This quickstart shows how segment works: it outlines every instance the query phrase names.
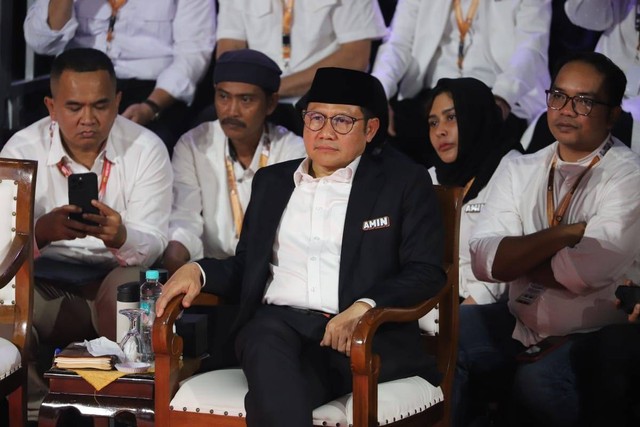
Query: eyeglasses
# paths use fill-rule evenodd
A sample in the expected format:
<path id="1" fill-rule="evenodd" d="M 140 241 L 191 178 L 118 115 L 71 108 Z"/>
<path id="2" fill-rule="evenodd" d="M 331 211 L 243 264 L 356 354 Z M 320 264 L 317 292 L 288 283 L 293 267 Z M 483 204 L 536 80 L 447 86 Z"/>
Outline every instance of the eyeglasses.
<path id="1" fill-rule="evenodd" d="M 562 92 L 555 90 L 546 90 L 547 98 L 547 106 L 554 110 L 562 110 L 570 99 L 572 103 L 572 108 L 575 113 L 579 115 L 588 116 L 592 109 L 594 104 L 598 104 L 610 106 L 610 104 L 595 100 L 591 98 L 581 95 L 577 95 L 572 97 Z"/>
<path id="2" fill-rule="evenodd" d="M 343 114 L 339 114 L 329 117 L 319 112 L 311 111 L 303 111 L 302 115 L 305 126 L 312 131 L 320 131 L 325 125 L 328 118 L 332 127 L 336 133 L 344 135 L 348 134 L 353 128 L 356 122 L 360 120 L 365 120 L 365 118 L 356 118 Z"/>

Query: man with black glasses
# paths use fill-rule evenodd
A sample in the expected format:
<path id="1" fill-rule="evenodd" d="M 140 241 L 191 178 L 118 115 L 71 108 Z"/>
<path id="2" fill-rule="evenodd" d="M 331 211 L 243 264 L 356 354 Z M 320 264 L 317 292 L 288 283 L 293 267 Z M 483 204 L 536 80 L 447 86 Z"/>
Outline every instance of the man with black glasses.
<path id="1" fill-rule="evenodd" d="M 614 289 L 626 278 L 638 277 L 640 256 L 640 158 L 609 133 L 619 115 L 626 81 L 623 72 L 605 56 L 596 52 L 573 56 L 560 68 L 547 95 L 549 127 L 557 140 L 554 144 L 534 154 L 508 160 L 499 174 L 470 241 L 473 270 L 480 281 L 508 282 L 509 301 L 490 305 L 461 307 L 458 369 L 455 388 L 457 425 L 468 425 L 474 417 L 469 405 L 470 397 L 480 389 L 486 394 L 487 384 L 481 384 L 480 377 L 490 381 L 493 387 L 503 378 L 512 401 L 509 407 L 526 416 L 509 420 L 508 425 L 530 425 L 573 426 L 577 422 L 579 407 L 575 375 L 569 356 L 573 344 L 604 325 L 625 321 L 625 314 L 616 307 Z"/>
<path id="2" fill-rule="evenodd" d="M 410 306 L 436 294 L 446 280 L 441 265 L 443 230 L 431 181 L 425 169 L 382 145 L 388 118 L 386 99 L 378 79 L 362 72 L 337 68 L 322 68 L 317 71 L 307 98 L 304 115 L 304 142 L 308 157 L 262 168 L 255 175 L 251 196 L 235 256 L 222 260 L 206 259 L 183 266 L 168 281 L 156 306 L 159 316 L 173 296 L 184 294 L 183 305 L 187 306 L 201 290 L 229 297 L 240 295 L 240 310 L 236 323 L 237 337 L 234 347 L 250 388 L 245 399 L 248 426 L 312 426 L 312 409 L 351 391 L 350 340 L 356 324 L 366 311 L 376 306 Z M 440 382 L 433 362 L 420 356 L 421 346 L 417 322 L 382 327 L 375 336 L 374 349 L 381 357 L 380 382 L 418 374 L 433 384 Z"/>

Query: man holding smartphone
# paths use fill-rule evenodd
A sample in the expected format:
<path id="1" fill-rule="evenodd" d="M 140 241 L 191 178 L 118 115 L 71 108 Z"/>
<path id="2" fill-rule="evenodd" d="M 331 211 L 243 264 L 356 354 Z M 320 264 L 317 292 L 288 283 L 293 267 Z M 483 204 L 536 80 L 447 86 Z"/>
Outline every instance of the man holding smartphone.
<path id="1" fill-rule="evenodd" d="M 161 140 L 150 131 L 118 115 L 119 95 L 113 66 L 106 54 L 94 49 L 68 49 L 54 60 L 51 72 L 51 97 L 46 97 L 45 102 L 50 115 L 14 135 L 0 153 L 4 157 L 38 160 L 35 213 L 36 269 L 36 290 L 34 298 L 34 325 L 41 342 L 62 347 L 72 340 L 82 340 L 97 334 L 115 340 L 116 316 L 116 289 L 119 284 L 138 280 L 140 268 L 150 266 L 161 255 L 167 244 L 168 223 L 171 206 L 172 173 L 168 153 Z M 76 196 L 95 207 L 98 213 L 88 213 L 77 206 L 69 203 L 70 191 L 72 199 Z M 75 178 L 88 177 L 87 173 L 96 174 L 97 182 L 79 185 Z"/>
<path id="2" fill-rule="evenodd" d="M 474 396 L 500 384 L 511 400 L 508 406 L 519 418 L 509 420 L 509 425 L 575 426 L 579 415 L 578 385 L 570 357 L 571 347 L 593 331 L 608 325 L 625 321 L 626 315 L 616 307 L 615 289 L 622 279 L 636 276 L 640 271 L 640 192 L 640 158 L 610 133 L 620 113 L 626 79 L 620 68 L 602 54 L 586 53 L 570 57 L 559 69 L 547 94 L 547 115 L 549 127 L 557 141 L 539 152 L 505 161 L 469 242 L 474 273 L 480 280 L 508 283 L 509 302 L 478 306 L 462 306 L 460 312 L 459 354 L 454 391 L 457 425 L 469 425 L 474 415 L 468 410 Z M 540 347 L 540 355 L 530 354 L 527 362 L 516 364 L 516 356 L 532 346 Z M 547 337 L 567 337 L 565 341 Z"/>

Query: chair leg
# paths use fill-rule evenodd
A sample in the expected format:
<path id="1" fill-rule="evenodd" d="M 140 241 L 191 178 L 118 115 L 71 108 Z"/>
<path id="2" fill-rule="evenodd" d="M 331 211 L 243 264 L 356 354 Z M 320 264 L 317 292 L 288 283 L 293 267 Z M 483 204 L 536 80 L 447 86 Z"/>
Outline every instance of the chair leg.
<path id="1" fill-rule="evenodd" d="M 8 396 L 9 414 L 9 423 L 10 427 L 24 427 L 27 423 L 27 405 L 26 386 L 23 385 L 15 390 Z"/>

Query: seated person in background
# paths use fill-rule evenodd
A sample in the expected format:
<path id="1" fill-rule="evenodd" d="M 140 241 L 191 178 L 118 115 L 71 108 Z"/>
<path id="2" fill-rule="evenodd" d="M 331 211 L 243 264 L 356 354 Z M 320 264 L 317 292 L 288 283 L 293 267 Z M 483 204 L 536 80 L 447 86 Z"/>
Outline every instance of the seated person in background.
<path id="1" fill-rule="evenodd" d="M 475 77 L 492 88 L 496 104 L 500 107 L 503 119 L 508 120 L 511 134 L 519 137 L 529 121 L 544 109 L 543 92 L 549 86 L 548 55 L 549 33 L 551 18 L 551 0 L 482 1 L 478 0 L 399 0 L 393 20 L 390 33 L 378 51 L 372 72 L 382 83 L 389 100 L 398 95 L 398 103 L 392 102 L 394 117 L 389 130 L 396 138 L 399 147 L 413 158 L 422 163 L 428 163 L 426 148 L 422 143 L 426 134 L 419 106 L 425 91 L 433 87 L 440 78 Z"/>
<path id="2" fill-rule="evenodd" d="M 356 0 L 325 2 L 320 4 L 315 0 L 266 0 L 258 2 L 254 0 L 219 0 L 220 9 L 217 32 L 217 56 L 234 49 L 249 48 L 263 52 L 278 64 L 283 71 L 283 76 L 279 91 L 281 103 L 272 118 L 275 123 L 280 124 L 300 135 L 303 127 L 298 114 L 293 105 L 299 97 L 308 91 L 317 69 L 321 67 L 338 67 L 368 71 L 372 39 L 379 39 L 384 36 L 386 29 L 377 0 Z"/>
<path id="3" fill-rule="evenodd" d="M 485 84 L 474 78 L 447 79 L 443 77 L 430 93 L 430 97 L 423 111 L 429 126 L 429 141 L 435 152 L 434 166 L 428 170 L 435 184 L 465 187 L 464 205 L 461 219 L 459 248 L 460 258 L 459 293 L 465 304 L 486 304 L 495 302 L 501 299 L 505 290 L 505 284 L 485 283 L 477 280 L 472 272 L 468 241 L 474 226 L 484 206 L 494 173 L 503 157 L 513 157 L 518 155 L 519 146 L 517 140 L 506 135 L 503 122 L 491 91 Z M 427 327 L 427 318 L 436 315 L 436 310 L 432 310 L 421 322 L 421 326 Z"/>
<path id="4" fill-rule="evenodd" d="M 454 410 L 458 425 L 465 425 L 470 415 L 467 406 L 474 391 L 487 395 L 488 386 L 509 378 L 511 407 L 521 418 L 511 420 L 509 425 L 517 426 L 525 419 L 534 425 L 574 426 L 578 417 L 578 400 L 575 377 L 569 358 L 571 346 L 597 328 L 623 321 L 625 316 L 616 306 L 614 292 L 620 279 L 638 274 L 640 255 L 640 158 L 609 133 L 619 115 L 625 83 L 624 73 L 605 56 L 594 52 L 573 56 L 559 69 L 547 97 L 549 127 L 557 139 L 556 143 L 534 154 L 505 160 L 494 178 L 485 206 L 469 241 L 473 273 L 482 281 L 508 283 L 508 304 L 461 305 L 458 365 L 454 389 Z M 555 350 L 529 363 L 516 365 L 516 355 L 530 347 L 529 354 L 552 340 L 547 337 L 564 338 Z"/>
<path id="5" fill-rule="evenodd" d="M 171 274 L 188 261 L 206 258 L 225 258 L 234 254 L 243 219 L 250 196 L 253 177 L 259 168 L 286 160 L 305 157 L 305 150 L 301 138 L 284 128 L 270 124 L 266 119 L 277 106 L 281 71 L 275 63 L 264 54 L 250 49 L 225 52 L 218 60 L 214 72 L 215 97 L 214 101 L 218 117 L 216 121 L 203 123 L 182 136 L 175 148 L 172 160 L 174 175 L 173 191 L 174 197 L 169 229 L 169 243 L 163 258 L 164 265 Z"/>
<path id="6" fill-rule="evenodd" d="M 604 54 L 620 67 L 626 75 L 627 83 L 624 97 L 621 104 L 623 111 L 611 133 L 636 152 L 640 154 L 640 52 L 638 42 L 638 32 L 640 28 L 640 16 L 637 10 L 637 1 L 631 0 L 567 0 L 564 6 L 568 18 L 574 24 L 590 30 L 602 31 L 594 51 Z M 532 153 L 552 143 L 554 139 L 547 125 L 545 114 L 534 121 L 523 136 L 522 143 L 528 153 Z"/>
<path id="7" fill-rule="evenodd" d="M 171 150 L 178 138 L 185 130 L 187 105 L 193 101 L 196 85 L 208 68 L 215 45 L 215 0 L 155 0 L 151 2 L 143 0 L 37 0 L 28 11 L 24 25 L 26 43 L 39 54 L 58 55 L 66 49 L 77 47 L 91 47 L 107 53 L 113 62 L 118 80 L 118 87 L 123 93 L 120 109 L 124 117 L 154 130 Z"/>
<path id="8" fill-rule="evenodd" d="M 120 93 L 116 91 L 116 79 L 112 63 L 104 53 L 90 48 L 66 50 L 54 60 L 51 71 L 51 96 L 44 99 L 50 115 L 14 135 L 0 153 L 2 157 L 38 160 L 38 172 L 36 188 L 35 222 L 36 257 L 50 260 L 69 277 L 75 278 L 78 269 L 89 266 L 104 277 L 96 282 L 74 287 L 56 280 L 38 279 L 51 275 L 52 271 L 42 271 L 36 258 L 33 324 L 41 340 L 61 347 L 73 340 L 91 338 L 82 335 L 91 319 L 98 334 L 114 340 L 116 324 L 116 287 L 122 283 L 139 280 L 139 267 L 151 266 L 166 248 L 171 201 L 172 172 L 167 152 L 159 138 L 147 129 L 117 115 Z M 68 203 L 68 175 L 93 172 L 99 177 L 99 200 L 91 201 L 100 214 L 82 214 L 85 218 L 98 224 L 88 225 L 70 218 L 70 214 L 82 212 L 80 208 Z M 87 319 L 87 303 L 92 317 Z"/>
<path id="9" fill-rule="evenodd" d="M 235 256 L 223 260 L 207 259 L 185 265 L 168 281 L 156 306 L 157 314 L 161 316 L 168 301 L 177 295 L 185 294 L 182 303 L 185 307 L 202 291 L 223 295 L 241 295 L 240 310 L 236 323 L 239 332 L 235 343 L 236 353 L 247 379 L 249 391 L 245 399 L 248 427 L 296 427 L 312 425 L 312 409 L 351 391 L 350 338 L 357 322 L 366 311 L 375 306 L 410 306 L 435 295 L 446 281 L 442 266 L 443 232 L 435 195 L 428 175 L 425 170 L 391 149 L 381 146 L 387 121 L 387 106 L 383 90 L 377 79 L 363 72 L 336 68 L 321 68 L 317 72 L 304 107 L 304 141 L 308 156 L 303 160 L 284 162 L 258 170 L 254 181 L 251 198 Z M 435 384 L 439 377 L 433 363 L 420 356 L 421 346 L 418 323 L 392 324 L 379 330 L 374 342 L 374 351 L 382 357 L 380 381 L 418 375 Z M 376 218 L 387 218 L 389 226 L 363 230 L 363 223 Z"/>

